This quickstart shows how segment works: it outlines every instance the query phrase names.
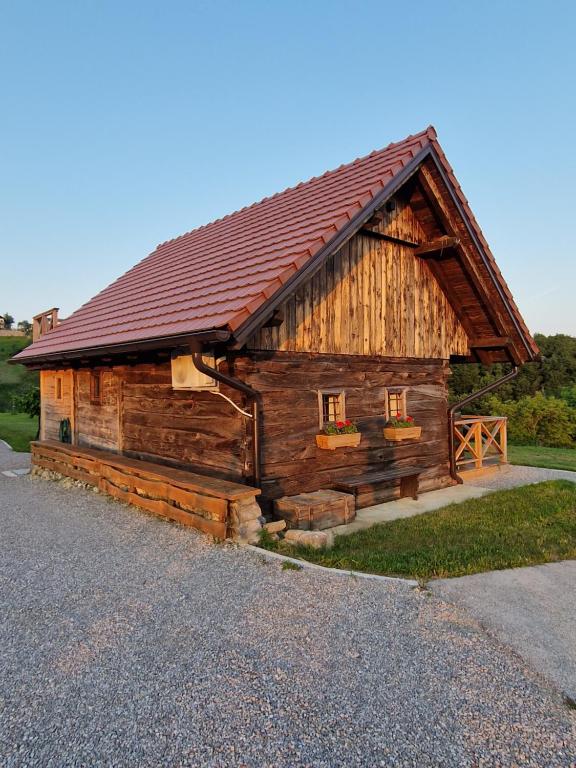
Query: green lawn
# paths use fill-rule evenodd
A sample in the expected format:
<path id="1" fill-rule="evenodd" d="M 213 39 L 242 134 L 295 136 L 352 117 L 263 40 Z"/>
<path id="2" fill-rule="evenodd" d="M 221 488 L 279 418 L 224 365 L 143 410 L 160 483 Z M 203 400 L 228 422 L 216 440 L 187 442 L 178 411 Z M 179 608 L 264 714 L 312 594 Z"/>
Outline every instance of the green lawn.
<path id="1" fill-rule="evenodd" d="M 12 406 L 12 400 L 15 394 L 38 384 L 39 377 L 37 371 L 29 371 L 22 365 L 15 365 L 8 363 L 9 358 L 32 342 L 29 337 L 20 337 L 0 336 L 0 412 L 9 411 Z"/>
<path id="2" fill-rule="evenodd" d="M 283 542 L 266 544 L 269 548 L 327 566 L 386 575 L 397 575 L 421 579 L 449 577 L 576 558 L 576 484 L 562 479 L 493 493 L 461 504 L 454 504 L 433 512 L 377 525 L 351 535 L 336 537 L 333 549 L 324 552 L 300 547 L 291 547 Z"/>
<path id="3" fill-rule="evenodd" d="M 38 426 L 38 422 L 37 418 L 31 418 L 26 414 L 10 413 L 0 412 L 0 438 L 6 442 L 16 451 L 20 451 L 29 452 L 29 442 L 35 439 Z"/>
<path id="4" fill-rule="evenodd" d="M 576 471 L 576 448 L 552 448 L 533 446 L 524 446 L 508 445 L 508 460 L 513 464 Z"/>

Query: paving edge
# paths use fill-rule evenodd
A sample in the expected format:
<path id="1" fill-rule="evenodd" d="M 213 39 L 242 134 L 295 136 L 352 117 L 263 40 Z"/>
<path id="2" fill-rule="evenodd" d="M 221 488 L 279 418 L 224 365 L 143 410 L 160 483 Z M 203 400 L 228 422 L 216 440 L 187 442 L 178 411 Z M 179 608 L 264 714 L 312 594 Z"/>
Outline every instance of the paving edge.
<path id="1" fill-rule="evenodd" d="M 389 583 L 395 583 L 416 588 L 420 583 L 415 580 L 400 577 L 386 576 L 355 571 L 328 567 L 302 560 L 264 549 L 254 545 L 246 545 L 245 548 L 265 558 L 293 563 L 304 569 L 320 571 L 328 574 L 347 577 L 352 577 Z"/>
<path id="2" fill-rule="evenodd" d="M 13 451 L 12 447 L 5 441 L 1 439 L 0 438 L 0 443 L 4 445 L 8 450 Z"/>

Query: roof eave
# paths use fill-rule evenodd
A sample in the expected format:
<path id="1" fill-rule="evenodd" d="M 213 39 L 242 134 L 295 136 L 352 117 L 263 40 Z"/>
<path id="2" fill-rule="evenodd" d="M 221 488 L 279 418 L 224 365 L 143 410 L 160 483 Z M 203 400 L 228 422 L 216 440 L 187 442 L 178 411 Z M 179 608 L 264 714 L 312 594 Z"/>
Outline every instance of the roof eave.
<path id="1" fill-rule="evenodd" d="M 231 334 L 229 330 L 220 328 L 152 338 L 140 341 L 96 346 L 64 351 L 57 351 L 35 355 L 30 355 L 20 359 L 16 355 L 7 361 L 12 364 L 19 364 L 29 367 L 35 367 L 48 364 L 63 364 L 86 358 L 93 358 L 165 349 L 171 349 L 187 345 L 191 342 L 212 343 L 226 343 L 230 338 Z"/>
<path id="2" fill-rule="evenodd" d="M 430 147 L 430 156 L 438 170 L 458 212 L 461 217 L 472 240 L 480 255 L 492 282 L 502 302 L 527 353 L 527 359 L 515 362 L 523 363 L 536 361 L 540 354 L 534 339 L 522 326 L 523 322 L 519 320 L 520 313 L 514 303 L 510 301 L 500 279 L 493 266 L 492 259 L 486 251 L 486 247 L 477 234 L 476 229 L 460 199 L 446 171 L 445 165 L 435 147 L 435 141 Z"/>
<path id="3" fill-rule="evenodd" d="M 383 188 L 381 192 L 367 205 L 344 227 L 299 270 L 268 300 L 263 303 L 233 334 L 233 347 L 237 349 L 243 347 L 254 333 L 265 323 L 276 309 L 303 283 L 312 277 L 326 259 L 353 237 L 371 217 L 375 211 L 381 207 L 413 176 L 428 157 L 434 162 L 475 246 L 478 250 L 488 274 L 502 302 L 526 353 L 526 358 L 514 362 L 521 363 L 535 361 L 539 356 L 539 351 L 532 337 L 522 326 L 517 308 L 509 299 L 484 245 L 478 236 L 474 225 L 460 200 L 446 171 L 444 164 L 435 148 L 434 140 L 419 151 L 408 165 Z"/>

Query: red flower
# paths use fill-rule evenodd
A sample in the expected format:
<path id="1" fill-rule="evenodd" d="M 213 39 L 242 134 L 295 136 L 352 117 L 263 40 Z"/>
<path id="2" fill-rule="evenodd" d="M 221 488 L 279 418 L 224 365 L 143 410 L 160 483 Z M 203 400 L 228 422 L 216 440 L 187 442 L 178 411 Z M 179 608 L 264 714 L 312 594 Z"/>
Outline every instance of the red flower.
<path id="1" fill-rule="evenodd" d="M 406 419 L 407 421 L 412 422 L 414 421 L 413 417 L 409 416 L 407 416 Z"/>
<path id="2" fill-rule="evenodd" d="M 337 421 L 336 423 L 336 427 L 339 428 L 343 428 L 345 426 L 344 422 L 340 421 Z"/>
<path id="3" fill-rule="evenodd" d="M 347 426 L 351 426 L 351 420 L 347 419 L 345 422 L 346 427 Z"/>
<path id="4" fill-rule="evenodd" d="M 396 417 L 396 418 L 400 419 L 402 416 L 401 412 L 397 412 Z"/>

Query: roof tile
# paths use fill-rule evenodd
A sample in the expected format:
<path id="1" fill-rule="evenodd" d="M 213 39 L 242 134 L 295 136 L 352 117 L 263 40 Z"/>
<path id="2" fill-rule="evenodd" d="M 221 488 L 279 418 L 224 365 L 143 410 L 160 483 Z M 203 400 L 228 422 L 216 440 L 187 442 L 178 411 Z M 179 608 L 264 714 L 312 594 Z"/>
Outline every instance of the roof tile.
<path id="1" fill-rule="evenodd" d="M 218 328 L 235 330 L 341 230 L 426 146 L 433 142 L 441 154 L 433 127 L 281 192 L 174 239 L 163 242 L 148 256 L 79 309 L 60 325 L 19 354 L 19 359 Z M 456 180 L 452 179 L 463 202 L 467 206 Z"/>

